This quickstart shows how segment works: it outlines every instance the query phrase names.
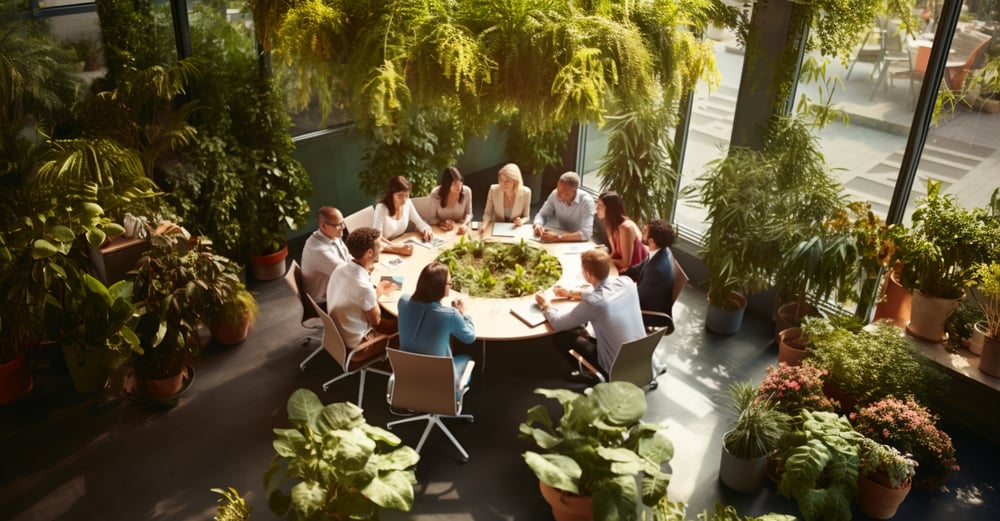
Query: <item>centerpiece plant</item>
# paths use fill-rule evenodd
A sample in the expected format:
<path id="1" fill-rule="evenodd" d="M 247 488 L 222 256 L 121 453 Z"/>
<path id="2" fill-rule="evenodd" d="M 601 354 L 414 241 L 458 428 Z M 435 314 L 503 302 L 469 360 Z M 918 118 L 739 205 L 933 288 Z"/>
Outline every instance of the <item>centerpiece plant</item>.
<path id="1" fill-rule="evenodd" d="M 442 251 L 435 260 L 448 266 L 452 276 L 452 286 L 455 290 L 464 292 L 472 296 L 502 298 L 529 295 L 552 286 L 562 276 L 562 268 L 557 257 L 530 245 L 523 239 L 513 244 L 475 240 L 467 240 L 464 235 L 452 248 Z"/>
<path id="2" fill-rule="evenodd" d="M 379 520 L 379 507 L 410 511 L 413 501 L 414 468 L 420 456 L 391 432 L 367 423 L 360 408 L 347 401 L 323 405 L 314 392 L 300 388 L 289 397 L 287 411 L 292 428 L 274 429 L 275 437 L 273 447 L 276 453 L 263 477 L 270 508 L 275 514 L 295 520 L 312 521 L 340 519 Z M 289 485 L 291 489 L 286 493 L 283 488 Z"/>
<path id="3" fill-rule="evenodd" d="M 664 433 L 665 425 L 641 421 L 646 409 L 645 395 L 641 389 L 628 382 L 597 383 L 587 395 L 564 389 L 535 389 L 537 394 L 558 400 L 563 410 L 557 424 L 553 421 L 547 409 L 539 404 L 528 409 L 526 421 L 519 426 L 521 437 L 532 440 L 543 452 L 527 451 L 523 453 L 525 461 L 538 478 L 544 495 L 549 487 L 567 495 L 592 497 L 591 511 L 594 520 L 634 519 L 639 499 L 647 506 L 655 505 L 666 493 L 670 475 L 660 467 L 673 457 L 673 446 Z M 559 503 L 560 494 L 555 492 L 555 502 Z M 635 485 L 638 476 L 640 487 Z"/>
<path id="4" fill-rule="evenodd" d="M 916 470 L 914 481 L 918 488 L 933 489 L 942 486 L 951 472 L 959 469 L 956 460 L 956 453 L 949 436 L 937 427 L 937 417 L 910 397 L 904 399 L 888 398 L 878 401 L 851 414 L 851 420 L 858 432 L 877 442 L 889 445 L 904 453 L 912 454 L 912 458 L 919 464 Z"/>
<path id="5" fill-rule="evenodd" d="M 793 428 L 781 439 L 777 456 L 780 478 L 778 488 L 781 495 L 795 500 L 805 520 L 812 521 L 821 519 L 834 521 L 851 519 L 851 505 L 856 494 L 858 485 L 859 453 L 862 435 L 855 431 L 846 417 L 830 412 L 803 410 L 793 420 Z"/>

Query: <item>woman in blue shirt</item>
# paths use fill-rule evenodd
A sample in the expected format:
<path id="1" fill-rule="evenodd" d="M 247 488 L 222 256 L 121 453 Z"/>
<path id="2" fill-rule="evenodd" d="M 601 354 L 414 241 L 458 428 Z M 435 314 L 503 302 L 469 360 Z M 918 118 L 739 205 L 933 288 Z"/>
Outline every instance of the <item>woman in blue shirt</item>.
<path id="1" fill-rule="evenodd" d="M 439 302 L 449 294 L 451 283 L 451 277 L 447 266 L 437 262 L 432 262 L 423 269 L 418 279 L 415 291 L 412 295 L 403 295 L 398 302 L 398 323 L 400 350 L 436 356 L 452 356 L 449 338 L 453 336 L 462 343 L 471 343 L 476 337 L 472 319 L 465 312 L 464 303 L 459 299 L 452 300 L 450 308 Z M 456 380 L 462 375 L 469 360 L 467 355 L 453 356 Z"/>

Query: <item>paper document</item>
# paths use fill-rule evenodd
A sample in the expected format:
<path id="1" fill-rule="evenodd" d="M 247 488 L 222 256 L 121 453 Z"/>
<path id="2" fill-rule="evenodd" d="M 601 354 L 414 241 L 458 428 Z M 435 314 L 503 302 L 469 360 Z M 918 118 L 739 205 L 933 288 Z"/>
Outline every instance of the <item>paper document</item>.
<path id="1" fill-rule="evenodd" d="M 387 256 L 386 257 L 384 253 L 383 256 L 379 263 L 380 264 L 391 270 L 393 270 L 403 264 L 404 260 L 400 257 L 393 257 Z"/>
<path id="2" fill-rule="evenodd" d="M 429 249 L 437 247 L 446 243 L 447 241 L 444 239 L 436 237 L 432 237 L 430 241 L 425 242 L 419 239 L 413 238 L 408 239 L 404 242 L 413 244 Z"/>
<path id="3" fill-rule="evenodd" d="M 502 237 L 513 237 L 517 236 L 515 224 L 511 222 L 493 222 L 492 234 L 493 236 Z"/>
<path id="4" fill-rule="evenodd" d="M 398 301 L 402 293 L 404 278 L 402 275 L 384 275 L 380 277 L 380 281 L 388 281 L 392 283 L 393 291 L 380 297 L 379 302 L 393 302 Z"/>

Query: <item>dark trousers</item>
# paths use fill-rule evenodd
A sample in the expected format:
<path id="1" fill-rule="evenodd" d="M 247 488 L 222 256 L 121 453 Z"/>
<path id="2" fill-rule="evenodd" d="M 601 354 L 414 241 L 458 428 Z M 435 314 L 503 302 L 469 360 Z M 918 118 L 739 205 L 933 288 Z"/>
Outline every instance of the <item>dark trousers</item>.
<path id="1" fill-rule="evenodd" d="M 579 367 L 579 362 L 570 354 L 568 349 L 572 348 L 596 368 L 598 369 L 606 381 L 609 381 L 608 374 L 599 363 L 596 341 L 583 327 L 580 327 L 558 333 L 556 337 L 556 346 L 565 357 L 571 367 L 575 369 Z"/>

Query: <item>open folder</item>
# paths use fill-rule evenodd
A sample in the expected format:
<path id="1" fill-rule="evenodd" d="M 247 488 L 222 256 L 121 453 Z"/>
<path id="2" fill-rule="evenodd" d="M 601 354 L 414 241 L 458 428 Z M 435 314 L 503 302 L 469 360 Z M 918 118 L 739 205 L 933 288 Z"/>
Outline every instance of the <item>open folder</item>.
<path id="1" fill-rule="evenodd" d="M 540 325 L 546 322 L 546 318 L 539 305 L 535 302 L 532 302 L 512 307 L 510 312 L 527 325 L 532 328 Z"/>

